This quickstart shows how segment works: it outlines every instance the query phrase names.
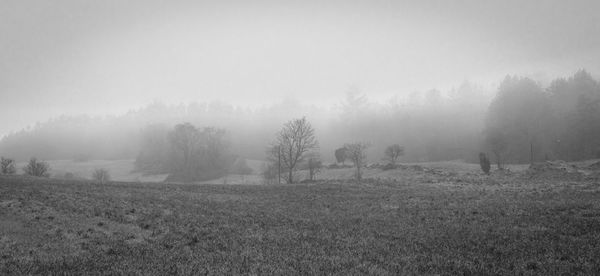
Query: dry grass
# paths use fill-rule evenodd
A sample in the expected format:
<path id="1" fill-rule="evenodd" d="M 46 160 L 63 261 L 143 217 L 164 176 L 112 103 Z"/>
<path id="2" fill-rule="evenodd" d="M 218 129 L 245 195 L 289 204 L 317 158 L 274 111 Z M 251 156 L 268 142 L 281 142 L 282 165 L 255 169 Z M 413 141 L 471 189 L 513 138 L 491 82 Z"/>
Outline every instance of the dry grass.
<path id="1" fill-rule="evenodd" d="M 600 193 L 600 184 L 591 180 L 575 182 L 565 180 L 534 178 L 520 174 L 495 174 L 486 177 L 475 171 L 440 169 L 426 171 L 400 170 L 389 172 L 395 178 L 371 178 L 358 185 L 346 180 L 327 180 L 316 184 L 263 186 L 239 185 L 190 185 L 147 183 L 114 183 L 101 185 L 90 182 L 14 177 L 0 179 L 0 274 L 174 274 L 194 275 L 201 274 L 360 274 L 393 275 L 403 274 L 498 275 L 515 274 L 540 275 L 577 274 L 600 274 Z"/>

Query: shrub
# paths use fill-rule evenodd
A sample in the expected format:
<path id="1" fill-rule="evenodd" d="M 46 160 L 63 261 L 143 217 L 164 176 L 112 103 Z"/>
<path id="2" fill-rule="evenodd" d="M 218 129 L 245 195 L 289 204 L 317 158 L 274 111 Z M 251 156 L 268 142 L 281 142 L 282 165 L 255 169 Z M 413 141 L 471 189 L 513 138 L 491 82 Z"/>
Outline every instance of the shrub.
<path id="1" fill-rule="evenodd" d="M 15 174 L 16 172 L 16 170 L 15 161 L 12 159 L 2 157 L 0 161 L 0 173 L 3 174 Z"/>
<path id="2" fill-rule="evenodd" d="M 93 174 L 93 179 L 100 182 L 100 183 L 104 183 L 110 181 L 110 175 L 108 171 L 108 170 L 101 168 L 100 169 L 96 169 Z"/>
<path id="3" fill-rule="evenodd" d="M 41 161 L 39 161 L 35 158 L 31 158 L 29 162 L 25 168 L 24 167 L 24 171 L 27 175 L 39 177 L 49 177 L 49 168 L 50 168 L 48 163 Z"/>

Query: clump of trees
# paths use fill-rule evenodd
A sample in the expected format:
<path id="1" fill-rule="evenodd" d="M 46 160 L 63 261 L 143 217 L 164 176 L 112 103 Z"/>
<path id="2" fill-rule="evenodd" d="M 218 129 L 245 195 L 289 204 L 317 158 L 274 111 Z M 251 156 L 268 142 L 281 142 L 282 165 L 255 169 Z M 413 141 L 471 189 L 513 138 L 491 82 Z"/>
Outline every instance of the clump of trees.
<path id="1" fill-rule="evenodd" d="M 169 180 L 188 182 L 215 179 L 226 175 L 231 165 L 235 159 L 227 152 L 229 145 L 225 130 L 211 127 L 198 128 L 190 123 L 183 123 L 177 125 L 171 130 L 163 126 L 152 126 L 144 130 L 144 135 L 141 152 L 136 160 L 136 169 L 149 173 L 170 173 Z"/>
<path id="2" fill-rule="evenodd" d="M 356 169 L 355 174 L 355 178 L 359 184 L 362 177 L 362 173 L 361 168 L 365 166 L 367 157 L 365 152 L 369 145 L 369 144 L 362 142 L 356 142 L 354 143 L 350 143 L 343 145 L 346 150 L 348 157 L 353 163 Z"/>
<path id="3" fill-rule="evenodd" d="M 281 168 L 281 172 L 285 172 L 283 177 L 287 183 L 294 183 L 294 173 L 300 163 L 304 161 L 308 153 L 318 148 L 318 142 L 315 136 L 314 130 L 305 117 L 298 119 L 294 119 L 286 123 L 277 134 L 275 140 L 272 144 L 271 148 L 267 151 L 269 160 L 276 165 L 276 168 Z"/>
<path id="4" fill-rule="evenodd" d="M 41 177 L 49 177 L 50 175 L 48 171 L 49 171 L 50 167 L 48 163 L 41 161 L 39 161 L 35 158 L 31 158 L 30 160 L 23 170 L 24 170 L 25 174 L 32 176 Z"/>
<path id="5" fill-rule="evenodd" d="M 496 96 L 489 107 L 485 121 L 485 137 L 484 142 L 486 149 L 492 152 L 500 169 L 505 162 L 528 163 L 540 161 L 546 158 L 559 159 L 569 161 L 596 158 L 600 157 L 600 112 L 600 83 L 591 76 L 588 72 L 581 70 L 568 79 L 560 78 L 555 80 L 545 89 L 538 83 L 528 78 L 518 77 L 506 77 L 499 87 Z"/>
<path id="6" fill-rule="evenodd" d="M 0 173 L 6 175 L 15 174 L 16 172 L 16 164 L 14 159 L 7 158 L 1 157 L 0 162 Z"/>
<path id="7" fill-rule="evenodd" d="M 103 184 L 110 181 L 111 178 L 110 175 L 109 171 L 103 168 L 100 168 L 95 170 L 92 176 L 94 180 L 99 182 Z"/>

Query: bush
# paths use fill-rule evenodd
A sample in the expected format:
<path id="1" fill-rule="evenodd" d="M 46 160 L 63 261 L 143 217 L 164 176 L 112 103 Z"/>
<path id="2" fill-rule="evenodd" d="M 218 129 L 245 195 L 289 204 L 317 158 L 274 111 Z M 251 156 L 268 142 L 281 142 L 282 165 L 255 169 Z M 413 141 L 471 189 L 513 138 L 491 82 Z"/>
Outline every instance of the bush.
<path id="1" fill-rule="evenodd" d="M 15 174 L 16 172 L 16 170 L 15 161 L 12 159 L 2 157 L 0 163 L 0 174 L 4 174 L 6 175 L 11 174 Z"/>
<path id="2" fill-rule="evenodd" d="M 100 182 L 100 183 L 104 183 L 110 181 L 110 175 L 108 171 L 109 170 L 104 169 L 100 168 L 102 169 L 96 169 L 93 174 L 93 179 Z"/>
<path id="3" fill-rule="evenodd" d="M 41 161 L 39 161 L 35 158 L 31 158 L 29 162 L 25 168 L 24 169 L 25 174 L 32 176 L 41 177 L 49 177 L 49 168 L 50 168 L 48 163 Z"/>

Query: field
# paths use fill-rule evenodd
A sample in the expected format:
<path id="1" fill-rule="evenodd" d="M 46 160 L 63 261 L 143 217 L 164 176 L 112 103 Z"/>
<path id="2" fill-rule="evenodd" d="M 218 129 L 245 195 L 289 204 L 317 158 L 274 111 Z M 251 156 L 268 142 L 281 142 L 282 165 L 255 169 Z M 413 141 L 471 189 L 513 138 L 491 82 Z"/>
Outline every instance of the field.
<path id="1" fill-rule="evenodd" d="M 490 176 L 482 175 L 471 165 L 440 163 L 386 171 L 366 170 L 367 179 L 359 184 L 346 178 L 351 169 L 326 170 L 318 183 L 287 185 L 215 185 L 115 182 L 103 185 L 87 181 L 29 178 L 20 176 L 0 178 L 0 274 L 80 274 L 89 273 L 145 275 L 150 274 L 265 274 L 288 275 L 300 274 L 445 275 L 559 275 L 599 275 L 600 270 L 600 185 L 594 177 L 572 177 L 566 174 L 535 175 L 516 168 L 510 172 L 495 172 Z"/>

